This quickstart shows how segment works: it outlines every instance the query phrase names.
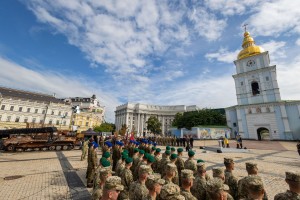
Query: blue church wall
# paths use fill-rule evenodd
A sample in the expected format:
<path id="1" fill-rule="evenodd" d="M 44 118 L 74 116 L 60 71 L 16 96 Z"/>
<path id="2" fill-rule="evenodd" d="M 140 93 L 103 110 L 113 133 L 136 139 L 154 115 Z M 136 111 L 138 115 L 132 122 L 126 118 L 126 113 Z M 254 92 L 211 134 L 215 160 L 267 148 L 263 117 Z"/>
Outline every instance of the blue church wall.
<path id="1" fill-rule="evenodd" d="M 251 101 L 253 101 L 250 103 L 254 104 L 263 103 L 263 96 L 262 95 L 259 95 L 251 97 Z"/>
<path id="2" fill-rule="evenodd" d="M 276 100 L 275 95 L 273 91 L 267 90 L 269 91 L 266 91 L 267 98 L 268 102 L 274 102 Z"/>
<path id="3" fill-rule="evenodd" d="M 275 113 L 277 124 L 278 129 L 279 133 L 280 139 L 287 139 L 284 133 L 284 124 L 282 118 L 282 114 L 280 108 L 280 106 L 276 106 L 274 107 Z"/>
<path id="4" fill-rule="evenodd" d="M 299 112 L 297 106 L 298 105 L 286 105 L 286 110 L 289 123 L 290 129 L 292 131 L 292 135 L 294 140 L 299 140 L 300 138 L 300 123 Z"/>
<path id="5" fill-rule="evenodd" d="M 248 103 L 248 98 L 244 97 L 246 98 L 242 98 L 241 101 L 241 105 L 249 104 Z"/>
<path id="6" fill-rule="evenodd" d="M 249 134 L 248 129 L 245 111 L 243 108 L 241 111 L 240 109 L 240 114 L 242 121 L 243 130 L 244 134 L 244 138 L 249 138 Z"/>
<path id="7" fill-rule="evenodd" d="M 232 128 L 231 138 L 234 138 L 235 136 L 235 134 L 233 133 L 238 132 L 238 123 L 236 110 L 234 109 L 235 110 L 230 110 L 229 113 L 228 112 L 231 121 L 229 125 L 228 126 Z M 234 126 L 234 122 L 236 125 L 237 126 Z"/>

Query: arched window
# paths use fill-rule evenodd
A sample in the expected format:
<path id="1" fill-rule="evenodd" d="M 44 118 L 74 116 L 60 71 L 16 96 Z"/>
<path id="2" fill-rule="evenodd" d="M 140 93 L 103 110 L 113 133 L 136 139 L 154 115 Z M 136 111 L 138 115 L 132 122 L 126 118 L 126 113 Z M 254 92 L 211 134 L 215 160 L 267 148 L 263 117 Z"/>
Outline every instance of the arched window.
<path id="1" fill-rule="evenodd" d="M 255 95 L 260 94 L 259 86 L 257 82 L 252 82 L 251 85 L 252 91 L 252 93 L 255 97 Z"/>

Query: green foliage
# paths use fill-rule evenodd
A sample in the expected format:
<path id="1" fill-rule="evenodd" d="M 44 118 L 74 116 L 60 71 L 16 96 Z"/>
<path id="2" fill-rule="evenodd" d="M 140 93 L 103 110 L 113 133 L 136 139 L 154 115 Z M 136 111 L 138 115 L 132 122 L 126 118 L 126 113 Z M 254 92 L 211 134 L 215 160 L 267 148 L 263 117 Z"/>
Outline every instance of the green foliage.
<path id="1" fill-rule="evenodd" d="M 127 128 L 128 128 L 126 124 L 122 124 L 122 126 L 120 130 L 119 129 L 119 134 L 123 136 L 125 136 L 126 132 L 127 132 Z"/>
<path id="2" fill-rule="evenodd" d="M 205 108 L 200 110 L 187 112 L 183 113 L 177 113 L 172 123 L 172 125 L 177 127 L 178 128 L 186 128 L 190 130 L 193 127 L 198 126 L 213 125 L 222 126 L 226 126 L 226 119 L 225 115 L 218 111 L 219 110 L 209 109 Z"/>
<path id="3" fill-rule="evenodd" d="M 110 132 L 115 131 L 115 124 L 109 123 L 105 123 L 107 122 L 103 123 L 99 126 L 94 127 L 94 131 L 99 132 Z"/>
<path id="4" fill-rule="evenodd" d="M 161 129 L 162 125 L 159 121 L 157 117 L 152 116 L 150 117 L 149 118 L 146 123 L 147 123 L 147 130 L 150 130 L 152 133 L 157 134 L 161 134 Z"/>

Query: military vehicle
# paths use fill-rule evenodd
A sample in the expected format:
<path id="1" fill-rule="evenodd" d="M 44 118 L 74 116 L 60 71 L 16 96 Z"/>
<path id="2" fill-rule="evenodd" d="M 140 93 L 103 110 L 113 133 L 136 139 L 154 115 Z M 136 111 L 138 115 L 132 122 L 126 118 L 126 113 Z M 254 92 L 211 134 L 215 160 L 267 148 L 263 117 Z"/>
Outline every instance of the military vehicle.
<path id="1" fill-rule="evenodd" d="M 11 151 L 28 151 L 33 150 L 37 151 L 58 150 L 69 150 L 73 149 L 76 144 L 77 137 L 73 134 L 68 134 L 61 132 L 57 131 L 57 127 L 46 127 L 42 128 L 28 128 L 16 129 L 0 130 L 0 138 L 2 138 L 2 146 L 4 150 Z"/>

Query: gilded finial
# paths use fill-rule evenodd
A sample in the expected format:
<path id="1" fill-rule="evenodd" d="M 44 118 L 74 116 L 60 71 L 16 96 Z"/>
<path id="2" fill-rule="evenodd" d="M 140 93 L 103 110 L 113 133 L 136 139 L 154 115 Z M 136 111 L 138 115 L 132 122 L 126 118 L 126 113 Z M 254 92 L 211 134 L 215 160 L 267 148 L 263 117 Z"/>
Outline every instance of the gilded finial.
<path id="1" fill-rule="evenodd" d="M 243 26 L 246 34 L 247 31 L 247 25 L 249 24 L 244 24 Z"/>

